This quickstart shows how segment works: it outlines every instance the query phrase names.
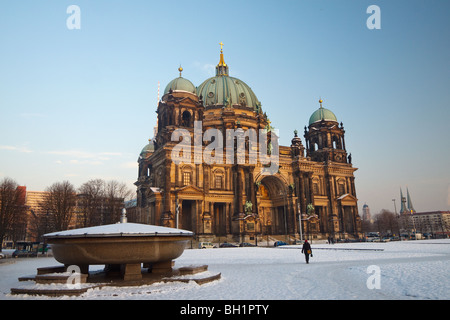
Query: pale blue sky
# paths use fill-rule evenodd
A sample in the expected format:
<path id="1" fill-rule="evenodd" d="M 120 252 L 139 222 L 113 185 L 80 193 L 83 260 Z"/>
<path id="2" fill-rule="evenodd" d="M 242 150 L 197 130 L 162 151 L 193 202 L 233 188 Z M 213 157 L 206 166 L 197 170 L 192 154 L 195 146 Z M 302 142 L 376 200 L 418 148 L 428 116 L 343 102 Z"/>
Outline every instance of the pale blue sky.
<path id="1" fill-rule="evenodd" d="M 132 188 L 137 176 L 136 159 L 152 134 L 156 119 L 157 85 L 159 80 L 162 92 L 168 82 L 177 76 L 179 64 L 184 68 L 183 76 L 198 85 L 213 74 L 213 68 L 219 61 L 219 42 L 223 42 L 225 59 L 231 75 L 245 81 L 254 91 L 275 127 L 280 130 L 280 144 L 289 146 L 295 129 L 300 132 L 304 145 L 303 130 L 322 97 L 324 106 L 333 111 L 346 129 L 346 147 L 353 157 L 359 208 L 366 202 L 374 213 L 384 208 L 393 210 L 393 198 L 400 207 L 399 188 L 408 186 L 416 211 L 450 210 L 450 176 L 449 108 L 450 94 L 450 50 L 449 1 L 330 1 L 122 1 L 90 0 L 7 1 L 0 0 L 0 178 L 10 177 L 31 190 L 43 190 L 56 181 L 69 180 L 77 187 L 92 178 L 113 179 L 125 182 Z M 373 3 L 381 8 L 381 30 L 368 30 L 366 8 Z M 81 30 L 68 30 L 66 9 L 73 3 L 81 8 Z"/>

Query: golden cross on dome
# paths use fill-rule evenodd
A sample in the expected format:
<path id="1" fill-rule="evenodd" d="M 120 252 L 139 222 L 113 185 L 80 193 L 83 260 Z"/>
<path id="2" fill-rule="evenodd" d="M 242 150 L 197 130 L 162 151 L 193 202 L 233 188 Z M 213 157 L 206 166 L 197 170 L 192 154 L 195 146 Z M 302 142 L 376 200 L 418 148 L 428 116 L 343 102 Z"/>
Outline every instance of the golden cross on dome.
<path id="1" fill-rule="evenodd" d="M 228 75 L 228 68 L 225 62 L 224 63 L 223 50 L 223 45 L 224 45 L 221 41 L 219 44 L 221 47 L 219 64 L 216 67 L 216 75 Z"/>

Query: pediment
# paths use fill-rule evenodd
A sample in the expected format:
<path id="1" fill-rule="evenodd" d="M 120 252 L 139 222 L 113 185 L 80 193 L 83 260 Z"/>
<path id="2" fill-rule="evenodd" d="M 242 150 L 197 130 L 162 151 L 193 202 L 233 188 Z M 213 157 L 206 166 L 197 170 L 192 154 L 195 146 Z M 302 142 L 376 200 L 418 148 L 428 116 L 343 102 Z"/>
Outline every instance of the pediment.
<path id="1" fill-rule="evenodd" d="M 358 199 L 354 196 L 350 194 L 344 194 L 342 195 L 336 199 L 338 201 L 342 204 L 340 205 L 356 205 Z"/>
<path id="2" fill-rule="evenodd" d="M 202 189 L 192 185 L 188 185 L 181 188 L 180 188 L 173 190 L 179 194 L 203 194 L 203 190 Z"/>
<path id="3" fill-rule="evenodd" d="M 196 101 L 190 97 L 184 97 L 182 98 L 177 102 L 180 103 L 191 105 L 195 107 L 198 103 L 198 101 Z"/>

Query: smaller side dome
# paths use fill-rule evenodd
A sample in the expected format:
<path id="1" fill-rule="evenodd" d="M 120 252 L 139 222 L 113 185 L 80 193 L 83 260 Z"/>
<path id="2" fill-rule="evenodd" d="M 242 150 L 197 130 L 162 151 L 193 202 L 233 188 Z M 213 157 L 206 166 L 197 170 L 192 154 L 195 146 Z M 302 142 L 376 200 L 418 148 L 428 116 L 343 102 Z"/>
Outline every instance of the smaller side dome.
<path id="1" fill-rule="evenodd" d="M 140 157 L 145 158 L 151 155 L 155 150 L 154 141 L 150 139 L 149 138 L 149 143 L 143 148 L 140 154 Z"/>
<path id="2" fill-rule="evenodd" d="M 172 91 L 183 91 L 191 93 L 196 94 L 196 87 L 188 80 L 184 78 L 180 77 L 171 81 L 166 87 L 164 91 L 164 95 L 165 94 L 169 93 L 170 89 L 172 89 Z"/>
<path id="3" fill-rule="evenodd" d="M 319 100 L 320 106 L 311 116 L 309 120 L 309 125 L 314 124 L 312 123 L 318 122 L 323 120 L 328 121 L 334 121 L 338 123 L 337 118 L 333 112 L 328 109 L 322 107 L 322 100 Z"/>
<path id="4" fill-rule="evenodd" d="M 181 66 L 179 68 L 180 75 L 179 77 L 172 80 L 172 81 L 168 83 L 164 91 L 164 95 L 165 94 L 169 93 L 170 90 L 175 91 L 182 91 L 191 93 L 196 94 L 196 88 L 192 82 L 184 78 L 183 78 L 181 74 L 183 70 Z"/>

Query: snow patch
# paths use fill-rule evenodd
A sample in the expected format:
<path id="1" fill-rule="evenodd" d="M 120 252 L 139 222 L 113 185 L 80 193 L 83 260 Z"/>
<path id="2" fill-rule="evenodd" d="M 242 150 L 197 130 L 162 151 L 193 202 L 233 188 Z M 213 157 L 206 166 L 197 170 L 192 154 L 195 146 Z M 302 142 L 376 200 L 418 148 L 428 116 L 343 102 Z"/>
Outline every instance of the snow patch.
<path id="1" fill-rule="evenodd" d="M 355 243 L 328 245 L 332 248 L 380 248 L 384 251 L 360 250 L 314 250 L 314 246 L 327 247 L 323 244 L 312 244 L 313 257 L 307 265 L 301 250 L 293 249 L 250 247 L 237 248 L 197 249 L 187 249 L 175 262 L 175 267 L 206 264 L 211 274 L 221 273 L 222 279 L 207 284 L 199 285 L 192 281 L 188 283 L 176 282 L 166 283 L 162 282 L 136 287 L 104 287 L 100 289 L 90 289 L 80 297 L 63 297 L 58 299 L 154 299 L 199 300 L 221 299 L 236 300 L 349 299 L 435 299 L 446 300 L 450 299 L 450 240 L 425 240 L 382 243 Z M 53 266 L 57 263 L 52 257 L 16 259 L 14 264 L 0 264 L 0 299 L 57 299 L 52 297 L 20 296 L 10 295 L 10 288 L 19 286 L 18 278 L 27 274 L 35 274 L 37 267 Z M 368 277 L 367 268 L 371 265 L 379 266 L 381 273 L 380 289 L 369 289 L 366 284 Z M 91 273 L 95 268 L 103 268 L 103 266 L 91 266 Z"/>

